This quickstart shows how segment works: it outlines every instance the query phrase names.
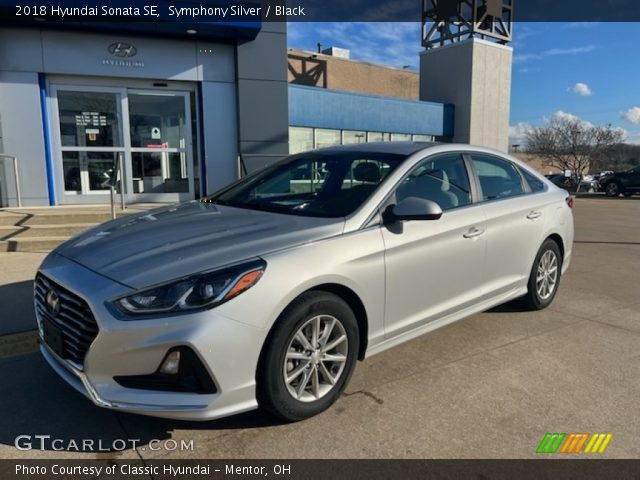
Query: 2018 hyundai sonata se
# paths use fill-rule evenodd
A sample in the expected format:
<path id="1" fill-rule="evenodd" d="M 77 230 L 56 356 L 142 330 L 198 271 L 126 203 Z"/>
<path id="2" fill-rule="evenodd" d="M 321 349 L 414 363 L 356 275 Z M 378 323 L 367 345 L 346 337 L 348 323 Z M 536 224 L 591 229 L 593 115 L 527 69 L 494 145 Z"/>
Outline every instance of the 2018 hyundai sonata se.
<path id="1" fill-rule="evenodd" d="M 99 406 L 173 418 L 206 420 L 262 407 L 287 420 L 299 420 L 321 412 L 338 398 L 352 375 L 356 361 L 473 314 L 522 296 L 531 309 L 545 309 L 553 300 L 571 258 L 573 239 L 572 197 L 518 160 L 487 149 L 458 145 L 387 143 L 336 147 L 296 155 L 245 178 L 207 198 L 105 223 L 66 242 L 45 258 L 35 280 L 35 301 L 43 356 L 60 375 Z"/>

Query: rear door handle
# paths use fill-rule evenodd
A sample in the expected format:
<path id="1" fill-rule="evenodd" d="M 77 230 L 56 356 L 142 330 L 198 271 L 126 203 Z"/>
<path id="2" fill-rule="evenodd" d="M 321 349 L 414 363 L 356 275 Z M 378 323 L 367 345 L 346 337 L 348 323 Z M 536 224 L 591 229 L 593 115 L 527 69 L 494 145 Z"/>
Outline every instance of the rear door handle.
<path id="1" fill-rule="evenodd" d="M 534 220 L 539 218 L 542 216 L 542 212 L 538 211 L 532 211 L 527 215 L 527 219 Z"/>
<path id="2" fill-rule="evenodd" d="M 470 239 L 478 237 L 484 234 L 485 230 L 484 229 L 480 229 L 476 227 L 472 227 L 462 236 L 466 239 Z"/>

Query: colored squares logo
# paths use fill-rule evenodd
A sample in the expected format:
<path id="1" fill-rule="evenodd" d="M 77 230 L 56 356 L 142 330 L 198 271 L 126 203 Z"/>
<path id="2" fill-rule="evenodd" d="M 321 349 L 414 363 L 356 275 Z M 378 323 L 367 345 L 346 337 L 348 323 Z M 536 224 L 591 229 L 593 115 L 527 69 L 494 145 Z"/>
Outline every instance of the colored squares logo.
<path id="1" fill-rule="evenodd" d="M 603 454 L 613 437 L 613 433 L 546 433 L 539 445 L 536 451 L 537 454 L 578 454 L 582 453 L 589 454 Z"/>

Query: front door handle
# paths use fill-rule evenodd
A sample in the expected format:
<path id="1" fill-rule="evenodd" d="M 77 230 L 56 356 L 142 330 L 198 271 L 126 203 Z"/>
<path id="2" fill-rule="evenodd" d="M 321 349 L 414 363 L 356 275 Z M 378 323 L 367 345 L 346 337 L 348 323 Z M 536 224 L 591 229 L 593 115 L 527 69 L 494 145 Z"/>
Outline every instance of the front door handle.
<path id="1" fill-rule="evenodd" d="M 534 220 L 539 218 L 542 216 L 542 212 L 538 211 L 532 211 L 527 215 L 527 219 Z"/>
<path id="2" fill-rule="evenodd" d="M 472 227 L 462 236 L 466 239 L 470 239 L 478 237 L 484 234 L 485 230 L 484 229 L 480 229 L 476 227 Z"/>

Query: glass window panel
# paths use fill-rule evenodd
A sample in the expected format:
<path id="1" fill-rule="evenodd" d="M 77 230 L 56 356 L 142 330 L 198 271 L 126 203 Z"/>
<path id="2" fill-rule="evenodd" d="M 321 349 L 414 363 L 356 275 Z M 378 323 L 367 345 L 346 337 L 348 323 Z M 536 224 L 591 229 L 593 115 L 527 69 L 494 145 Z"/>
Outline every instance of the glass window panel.
<path id="1" fill-rule="evenodd" d="M 342 138 L 342 144 L 351 144 L 366 143 L 366 133 L 363 131 L 356 131 L 344 130 L 342 133 L 343 137 Z"/>
<path id="2" fill-rule="evenodd" d="M 391 141 L 411 141 L 411 135 L 409 134 L 392 133 L 391 136 Z"/>
<path id="3" fill-rule="evenodd" d="M 340 130 L 320 129 L 315 129 L 315 148 L 320 148 L 332 146 L 341 144 L 341 134 Z"/>
<path id="4" fill-rule="evenodd" d="M 470 184 L 465 165 L 461 156 L 456 154 L 447 154 L 424 161 L 407 176 L 396 190 L 396 201 L 398 202 L 409 197 L 416 197 L 436 202 L 444 211 L 471 204 Z"/>
<path id="5" fill-rule="evenodd" d="M 412 136 L 413 138 L 411 139 L 415 142 L 433 142 L 434 139 L 433 136 L 427 135 L 421 135 L 417 134 Z"/>
<path id="6" fill-rule="evenodd" d="M 524 193 L 521 178 L 514 165 L 507 161 L 493 156 L 478 154 L 471 154 L 472 162 L 479 178 L 483 193 L 484 200 L 490 200 L 510 197 L 520 195 Z"/>
<path id="7" fill-rule="evenodd" d="M 122 139 L 118 108 L 119 97 L 116 93 L 94 92 L 57 91 L 60 124 L 61 142 L 62 146 L 79 147 L 83 146 L 92 147 L 122 146 Z"/>
<path id="8" fill-rule="evenodd" d="M 113 152 L 86 152 L 81 155 L 86 155 L 87 168 L 89 183 L 89 190 L 94 191 L 105 190 L 109 190 L 112 183 L 117 177 L 116 164 L 116 158 L 118 154 Z"/>
<path id="9" fill-rule="evenodd" d="M 186 148 L 185 107 L 184 97 L 180 95 L 154 94 L 140 94 L 130 93 L 128 97 L 129 101 L 129 112 L 131 139 L 131 147 L 146 148 Z"/>
<path id="10" fill-rule="evenodd" d="M 356 210 L 371 195 L 386 176 L 407 157 L 389 153 L 381 154 L 363 154 L 359 152 L 337 152 L 329 151 L 299 155 L 284 163 L 278 164 L 246 179 L 217 197 L 210 197 L 209 200 L 224 205 L 308 216 L 333 217 L 345 216 Z"/>
<path id="11" fill-rule="evenodd" d="M 79 152 L 62 152 L 63 166 L 63 170 L 65 191 L 74 192 L 81 192 L 81 170 Z"/>
<path id="12" fill-rule="evenodd" d="M 132 169 L 134 189 L 134 193 L 185 193 L 189 191 L 186 158 L 186 153 L 152 152 L 132 152 Z"/>
<path id="13" fill-rule="evenodd" d="M 313 129 L 304 127 L 289 127 L 289 137 L 290 153 L 293 154 L 311 150 L 313 149 Z"/>
<path id="14" fill-rule="evenodd" d="M 379 132 L 368 132 L 367 135 L 367 141 L 370 142 L 380 142 L 384 141 L 383 133 Z"/>
<path id="15" fill-rule="evenodd" d="M 530 188 L 533 193 L 537 193 L 545 190 L 545 185 L 542 180 L 541 180 L 526 170 L 521 168 L 520 171 L 523 176 L 529 185 Z"/>

